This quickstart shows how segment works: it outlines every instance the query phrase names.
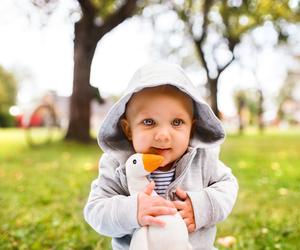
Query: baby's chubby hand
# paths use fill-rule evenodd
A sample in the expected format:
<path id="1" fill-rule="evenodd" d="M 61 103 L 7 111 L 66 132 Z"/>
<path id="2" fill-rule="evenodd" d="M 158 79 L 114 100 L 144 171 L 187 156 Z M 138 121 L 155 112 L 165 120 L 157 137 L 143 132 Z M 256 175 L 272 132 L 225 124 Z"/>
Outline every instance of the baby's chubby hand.
<path id="1" fill-rule="evenodd" d="M 179 213 L 183 219 L 187 227 L 189 233 L 194 232 L 196 227 L 195 225 L 195 221 L 193 208 L 191 200 L 185 191 L 178 187 L 177 187 L 176 191 L 176 195 L 180 198 L 181 201 L 175 201 L 173 202 Z"/>
<path id="2" fill-rule="evenodd" d="M 151 196 L 152 193 L 154 189 L 155 185 L 154 180 L 147 185 L 147 186 L 144 191 L 138 194 L 138 222 L 141 226 L 152 225 L 159 226 L 163 226 L 165 225 L 164 221 L 163 221 L 159 219 L 155 216 L 164 215 L 176 214 L 177 210 L 172 202 L 165 199 L 159 196 Z"/>

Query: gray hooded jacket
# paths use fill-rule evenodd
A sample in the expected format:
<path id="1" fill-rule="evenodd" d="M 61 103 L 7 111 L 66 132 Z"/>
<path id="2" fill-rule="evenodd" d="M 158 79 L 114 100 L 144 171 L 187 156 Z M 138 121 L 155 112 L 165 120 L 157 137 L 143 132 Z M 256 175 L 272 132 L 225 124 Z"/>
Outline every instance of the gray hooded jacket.
<path id="1" fill-rule="evenodd" d="M 219 151 L 220 145 L 224 140 L 225 134 L 220 122 L 216 117 L 209 106 L 204 102 L 199 93 L 179 66 L 166 63 L 147 64 L 135 73 L 128 86 L 127 90 L 120 100 L 112 107 L 103 122 L 98 135 L 98 142 L 104 153 L 99 162 L 99 177 L 92 182 L 90 194 L 84 210 L 85 220 L 100 234 L 112 237 L 112 246 L 114 250 L 122 250 L 129 249 L 130 240 L 134 230 L 140 227 L 137 220 L 137 195 L 129 195 L 125 170 L 125 162 L 130 155 L 134 153 L 133 147 L 120 128 L 119 121 L 125 111 L 126 104 L 134 93 L 146 88 L 167 84 L 175 86 L 180 90 L 189 95 L 194 101 L 194 114 L 197 121 L 196 128 L 192 136 L 188 150 L 178 162 L 175 174 L 175 180 L 171 183 L 166 191 L 165 199 L 176 200 L 175 190 L 178 185 L 187 192 L 192 202 L 196 226 L 196 231 L 188 235 L 194 250 L 207 250 L 214 249 L 214 244 L 216 233 L 216 223 L 224 220 L 230 213 L 237 198 L 238 186 L 236 178 L 232 175 L 231 170 L 219 160 Z"/>

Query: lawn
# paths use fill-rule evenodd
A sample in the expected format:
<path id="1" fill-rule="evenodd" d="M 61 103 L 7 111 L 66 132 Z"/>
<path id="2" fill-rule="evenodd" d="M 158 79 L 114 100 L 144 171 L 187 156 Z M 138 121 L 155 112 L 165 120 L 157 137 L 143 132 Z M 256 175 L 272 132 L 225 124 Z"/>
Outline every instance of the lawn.
<path id="1" fill-rule="evenodd" d="M 83 220 L 82 212 L 89 190 L 91 180 L 97 176 L 97 162 L 101 152 L 96 145 L 85 146 L 62 142 L 55 142 L 45 146 L 31 148 L 26 145 L 23 131 L 15 130 L 0 130 L 0 249 L 110 249 L 110 239 L 98 236 Z M 221 159 L 230 166 L 239 181 L 240 189 L 237 203 L 230 217 L 225 222 L 218 224 L 217 246 L 221 249 L 228 249 L 221 240 L 227 239 L 231 249 L 300 249 L 300 206 L 300 130 L 295 130 L 291 132 L 268 132 L 263 135 L 254 134 L 241 136 L 232 135 L 228 137 L 222 148 Z"/>

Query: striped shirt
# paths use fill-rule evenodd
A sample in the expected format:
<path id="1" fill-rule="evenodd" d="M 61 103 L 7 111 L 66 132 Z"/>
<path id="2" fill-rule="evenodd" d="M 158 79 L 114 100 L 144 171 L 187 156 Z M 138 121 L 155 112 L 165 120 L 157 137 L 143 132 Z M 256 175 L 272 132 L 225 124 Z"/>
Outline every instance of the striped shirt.
<path id="1" fill-rule="evenodd" d="M 175 174 L 175 169 L 177 169 L 173 166 L 169 171 L 164 171 L 156 170 L 151 173 L 149 177 L 149 178 L 155 182 L 155 192 L 159 195 L 164 195 L 170 183 L 174 180 Z"/>

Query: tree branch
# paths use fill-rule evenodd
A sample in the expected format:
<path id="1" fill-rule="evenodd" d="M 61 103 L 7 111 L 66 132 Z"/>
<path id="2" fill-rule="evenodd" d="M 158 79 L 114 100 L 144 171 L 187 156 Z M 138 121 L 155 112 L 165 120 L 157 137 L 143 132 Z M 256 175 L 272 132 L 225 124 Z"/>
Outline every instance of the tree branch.
<path id="1" fill-rule="evenodd" d="M 202 47 L 202 43 L 203 45 L 205 38 L 206 40 L 208 26 L 209 22 L 208 15 L 211 7 L 213 3 L 213 0 L 206 0 L 205 2 L 204 0 L 203 17 L 203 29 L 202 34 L 198 42 Z"/>
<path id="2" fill-rule="evenodd" d="M 223 67 L 219 68 L 218 69 L 217 79 L 218 79 L 221 73 L 233 62 L 235 58 L 232 52 L 232 57 Z"/>
<path id="3" fill-rule="evenodd" d="M 123 5 L 115 12 L 106 18 L 103 24 L 99 27 L 97 27 L 96 32 L 96 36 L 98 40 L 100 40 L 102 36 L 109 32 L 110 31 L 115 27 L 124 21 L 124 20 L 133 15 L 133 14 L 136 9 L 137 4 L 137 0 L 127 0 L 124 5 Z"/>
<path id="4" fill-rule="evenodd" d="M 94 18 L 96 15 L 96 9 L 93 5 L 90 0 L 77 0 L 80 6 L 84 17 L 89 17 Z"/>
<path id="5" fill-rule="evenodd" d="M 232 40 L 228 39 L 229 44 L 228 46 L 230 51 L 232 55 L 232 57 L 223 67 L 219 67 L 217 64 L 217 71 L 218 71 L 217 75 L 217 79 L 218 79 L 221 73 L 233 62 L 235 58 L 234 53 L 234 51 L 233 51 L 237 43 L 238 42 L 236 42 Z M 215 60 L 216 62 L 216 59 Z"/>
<path id="6" fill-rule="evenodd" d="M 196 48 L 201 61 L 201 63 L 205 69 L 206 73 L 207 79 L 209 79 L 209 71 L 207 63 L 205 59 L 205 55 L 204 51 L 202 47 L 202 45 L 199 41 L 199 45 L 198 43 L 197 45 L 198 41 L 194 39 L 195 45 L 196 43 Z"/>
<path id="7" fill-rule="evenodd" d="M 206 71 L 207 79 L 209 79 L 209 71 L 207 63 L 205 59 L 205 54 L 203 49 L 203 45 L 205 40 L 207 36 L 207 31 L 209 22 L 208 15 L 211 7 L 213 3 L 213 0 L 206 0 L 205 2 L 204 0 L 203 17 L 202 33 L 201 36 L 198 38 L 197 38 L 193 35 L 192 30 L 190 31 L 193 37 L 194 42 L 196 46 L 198 53 L 200 57 L 201 62 L 204 67 Z"/>

